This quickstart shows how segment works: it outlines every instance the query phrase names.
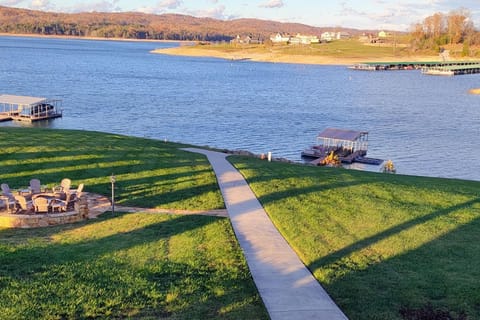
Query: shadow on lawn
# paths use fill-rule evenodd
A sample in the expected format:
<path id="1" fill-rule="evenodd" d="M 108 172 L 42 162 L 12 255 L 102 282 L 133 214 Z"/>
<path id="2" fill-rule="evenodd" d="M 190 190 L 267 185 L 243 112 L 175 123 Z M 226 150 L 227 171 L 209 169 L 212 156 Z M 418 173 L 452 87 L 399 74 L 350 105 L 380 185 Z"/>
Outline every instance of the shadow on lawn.
<path id="1" fill-rule="evenodd" d="M 83 143 L 72 148 L 68 133 L 61 135 L 52 130 L 47 136 L 59 139 L 46 139 L 33 142 L 29 140 L 14 152 L 3 154 L 0 163 L 5 162 L 0 178 L 2 183 L 8 183 L 12 189 L 27 187 L 31 178 L 38 178 L 43 184 L 58 185 L 63 178 L 71 178 L 73 185 L 85 182 L 85 190 L 94 193 L 109 195 L 111 191 L 110 177 L 113 172 L 117 176 L 116 193 L 117 203 L 147 207 L 164 207 L 172 203 L 185 202 L 189 204 L 197 197 L 214 192 L 220 193 L 208 161 L 202 156 L 178 150 L 176 144 L 138 138 L 128 138 L 106 135 L 101 135 L 104 145 L 98 143 L 98 134 L 89 132 L 82 134 Z M 20 135 L 26 135 L 31 130 L 13 131 Z M 203 179 L 212 183 L 200 183 Z M 37 151 L 24 151 L 32 148 Z M 111 144 L 104 142 L 111 139 Z M 34 131 L 36 137 L 39 131 Z M 47 151 L 38 150 L 43 148 Z"/>
<path id="2" fill-rule="evenodd" d="M 451 316 L 440 319 L 465 319 L 463 313 L 467 314 L 469 319 L 480 319 L 480 258 L 478 254 L 480 247 L 478 235 L 480 230 L 480 217 L 447 233 L 442 236 L 424 244 L 418 248 L 395 256 L 386 260 L 374 261 L 364 270 L 353 264 L 348 265 L 340 261 L 353 253 L 408 229 L 462 209 L 467 209 L 480 202 L 480 197 L 412 220 L 391 228 L 381 233 L 358 242 L 319 259 L 308 266 L 314 272 L 326 267 L 338 266 L 337 275 L 331 283 L 322 284 L 344 312 L 352 319 L 436 319 L 435 315 Z M 414 318 L 423 313 L 423 318 Z"/>
<path id="3" fill-rule="evenodd" d="M 436 211 L 405 222 L 387 229 L 382 232 L 370 237 L 361 240 L 351 245 L 334 252 L 313 262 L 309 266 L 311 270 L 315 270 L 339 260 L 347 256 L 356 251 L 359 251 L 371 245 L 379 242 L 385 239 L 400 233 L 405 230 L 409 229 L 437 218 L 439 217 L 448 215 L 458 210 L 464 209 L 468 208 L 477 203 L 480 203 L 480 197 L 445 209 Z"/>
<path id="4" fill-rule="evenodd" d="M 145 225 L 133 230 L 124 232 L 120 231 L 108 236 L 69 243 L 53 243 L 48 239 L 65 230 L 64 226 L 34 230 L 0 230 L 0 238 L 14 243 L 16 237 L 20 242 L 22 234 L 27 238 L 13 250 L 2 250 L 0 272 L 3 276 L 2 286 L 5 290 L 0 293 L 0 316 L 8 318 L 9 305 L 13 303 L 18 311 L 27 318 L 82 318 L 111 316 L 115 318 L 131 317 L 178 318 L 222 318 L 243 319 L 247 313 L 263 320 L 267 317 L 248 270 L 231 274 L 218 265 L 212 263 L 201 249 L 198 254 L 206 260 L 187 263 L 168 258 L 168 250 L 158 249 L 157 257 L 140 265 L 134 266 L 120 258 L 130 250 L 163 240 L 168 242 L 176 236 L 199 229 L 218 222 L 219 218 L 198 216 L 172 216 L 161 222 Z M 128 217 L 129 214 L 107 214 L 100 219 L 72 225 L 66 231 L 71 231 Z M 12 291 L 18 302 L 1 295 Z M 20 291 L 23 286 L 31 287 L 31 292 Z M 39 244 L 29 235 L 34 232 Z M 129 282 L 130 277 L 136 280 Z"/>

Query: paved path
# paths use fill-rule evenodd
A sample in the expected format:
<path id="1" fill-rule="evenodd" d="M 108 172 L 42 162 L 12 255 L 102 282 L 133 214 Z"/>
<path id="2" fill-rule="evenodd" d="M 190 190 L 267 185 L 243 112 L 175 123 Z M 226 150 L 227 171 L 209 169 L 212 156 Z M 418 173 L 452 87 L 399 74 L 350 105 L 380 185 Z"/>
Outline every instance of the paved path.
<path id="1" fill-rule="evenodd" d="M 120 205 L 115 205 L 115 210 L 119 212 L 138 212 L 158 214 L 192 215 L 203 215 L 221 217 L 228 217 L 227 211 L 223 209 L 215 210 L 188 210 L 147 208 L 122 206 Z M 111 203 L 111 198 L 102 195 L 90 193 L 85 193 L 87 198 L 89 211 L 89 218 L 95 218 L 107 211 L 111 211 L 112 208 Z"/>
<path id="2" fill-rule="evenodd" d="M 335 320 L 340 319 L 347 319 L 291 248 L 275 227 L 243 177 L 226 159 L 227 154 L 200 149 L 189 148 L 184 150 L 200 153 L 207 156 L 216 174 L 217 178 L 234 231 L 242 248 L 255 283 L 272 320 L 317 319 Z"/>

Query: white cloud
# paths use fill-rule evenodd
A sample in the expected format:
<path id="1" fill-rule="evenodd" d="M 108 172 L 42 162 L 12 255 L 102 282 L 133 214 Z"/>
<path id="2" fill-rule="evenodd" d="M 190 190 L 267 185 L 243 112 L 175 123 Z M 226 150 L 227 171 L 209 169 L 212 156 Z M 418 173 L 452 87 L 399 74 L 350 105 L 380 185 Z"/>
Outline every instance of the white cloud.
<path id="1" fill-rule="evenodd" d="M 269 1 L 259 5 L 260 7 L 267 8 L 280 8 L 284 6 L 283 0 L 269 0 Z"/>
<path id="2" fill-rule="evenodd" d="M 158 14 L 165 13 L 169 10 L 174 10 L 179 8 L 182 6 L 183 2 L 182 0 L 164 0 L 159 2 L 154 6 L 145 6 L 137 8 L 136 11 L 151 14 Z"/>
<path id="3" fill-rule="evenodd" d="M 157 8 L 161 10 L 162 9 L 176 9 L 180 7 L 182 5 L 183 1 L 181 0 L 164 0 L 160 2 L 159 3 L 157 7 Z"/>
<path id="4" fill-rule="evenodd" d="M 136 11 L 143 13 L 150 14 L 156 13 L 158 12 L 156 8 L 152 7 L 142 6 L 144 7 L 140 7 L 135 10 Z"/>
<path id="5" fill-rule="evenodd" d="M 100 0 L 102 1 L 86 2 L 79 2 L 72 6 L 61 9 L 61 11 L 68 12 L 117 12 L 122 10 L 118 5 L 119 0 Z"/>
<path id="6" fill-rule="evenodd" d="M 47 11 L 53 8 L 49 0 L 32 0 L 30 4 L 30 7 L 35 10 L 40 10 Z"/>
<path id="7" fill-rule="evenodd" d="M 196 16 L 213 18 L 218 19 L 225 19 L 227 18 L 225 14 L 225 6 L 223 5 L 219 5 L 219 6 L 203 10 L 195 11 L 196 12 L 191 12 L 192 15 Z"/>
<path id="8" fill-rule="evenodd" d="M 17 6 L 23 2 L 23 0 L 2 0 L 4 1 L 0 1 L 0 5 L 5 6 Z"/>

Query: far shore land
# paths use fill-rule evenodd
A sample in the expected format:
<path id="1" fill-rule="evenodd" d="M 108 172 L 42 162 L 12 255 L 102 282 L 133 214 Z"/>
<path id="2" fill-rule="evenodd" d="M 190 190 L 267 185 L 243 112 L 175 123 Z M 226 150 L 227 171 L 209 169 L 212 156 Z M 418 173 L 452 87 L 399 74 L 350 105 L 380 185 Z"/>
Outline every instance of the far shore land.
<path id="1" fill-rule="evenodd" d="M 323 55 L 294 55 L 275 52 L 251 52 L 240 49 L 232 52 L 222 50 L 206 49 L 194 46 L 178 46 L 180 47 L 156 49 L 152 53 L 181 56 L 202 57 L 210 57 L 236 61 L 241 60 L 247 60 L 259 62 L 284 63 L 301 64 L 326 65 L 351 65 L 366 62 L 384 62 L 407 61 L 417 62 L 426 61 L 440 61 L 439 56 L 415 56 L 401 57 L 393 56 L 371 57 L 367 58 L 363 57 L 339 57 Z"/>
<path id="2" fill-rule="evenodd" d="M 5 37 L 22 37 L 54 39 L 85 40 L 108 41 L 114 41 L 137 42 L 145 42 L 168 43 L 182 43 L 187 45 L 191 45 L 195 44 L 195 41 L 188 41 L 168 40 L 146 39 L 119 38 L 98 37 L 84 36 L 59 35 L 54 35 L 32 34 L 25 34 L 21 33 L 17 34 L 13 33 L 1 33 L 0 31 L 0 36 Z"/>
<path id="3" fill-rule="evenodd" d="M 404 56 L 384 55 L 373 57 L 342 57 L 327 55 L 311 55 L 287 54 L 276 51 L 255 51 L 239 49 L 234 51 L 218 50 L 210 48 L 207 49 L 200 46 L 195 46 L 196 41 L 161 40 L 116 38 L 94 37 L 67 36 L 57 35 L 22 34 L 0 33 L 0 36 L 17 37 L 51 38 L 54 39 L 70 39 L 87 40 L 110 41 L 143 42 L 170 43 L 180 43 L 181 45 L 177 47 L 156 49 L 151 51 L 152 53 L 179 56 L 202 57 L 208 57 L 217 58 L 235 61 L 242 60 L 248 60 L 258 62 L 283 63 L 300 64 L 325 65 L 352 65 L 360 63 L 377 62 L 392 62 L 407 61 L 411 62 L 432 61 L 442 61 L 438 55 L 414 55 Z"/>

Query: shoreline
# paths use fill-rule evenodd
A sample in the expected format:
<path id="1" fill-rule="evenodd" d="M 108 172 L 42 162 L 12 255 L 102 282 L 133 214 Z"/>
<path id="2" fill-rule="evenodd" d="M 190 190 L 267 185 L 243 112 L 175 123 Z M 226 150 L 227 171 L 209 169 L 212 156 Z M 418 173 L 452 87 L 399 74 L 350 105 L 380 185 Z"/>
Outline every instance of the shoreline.
<path id="1" fill-rule="evenodd" d="M 24 34 L 0 33 L 0 37 L 25 37 L 47 39 L 56 39 L 79 40 L 83 40 L 104 41 L 108 41 L 131 42 L 141 42 L 164 43 L 177 43 L 188 44 L 192 45 L 196 43 L 195 41 L 167 40 L 147 39 L 116 38 L 94 37 L 87 36 L 55 35 L 31 34 Z"/>
<path id="2" fill-rule="evenodd" d="M 164 40 L 146 39 L 112 38 L 59 35 L 23 34 L 0 33 L 0 37 L 27 37 L 43 39 L 89 40 L 94 41 L 142 42 L 151 43 L 177 43 L 180 45 L 172 48 L 160 48 L 149 51 L 153 54 L 159 54 L 175 56 L 212 58 L 216 58 L 233 61 L 249 61 L 271 63 L 302 64 L 311 65 L 340 65 L 345 66 L 368 62 L 396 62 L 408 60 L 413 62 L 430 61 L 440 61 L 439 56 L 419 56 L 401 57 L 391 56 L 362 58 L 356 57 L 342 57 L 314 55 L 292 55 L 280 53 L 272 51 L 268 52 L 252 52 L 242 49 L 230 52 L 212 49 L 204 49 L 194 46 L 197 42 L 193 41 Z"/>
<path id="3" fill-rule="evenodd" d="M 186 46 L 181 46 L 172 48 L 164 48 L 152 50 L 150 53 L 177 56 L 194 57 L 217 58 L 234 61 L 247 61 L 274 63 L 305 64 L 310 65 L 350 65 L 367 62 L 386 62 L 405 61 L 408 57 L 392 57 L 394 56 L 364 58 L 346 57 L 341 58 L 332 56 L 308 55 L 292 55 L 273 52 L 249 52 L 245 50 L 240 50 L 229 52 L 211 49 L 202 49 L 198 47 Z M 407 59 L 412 62 L 431 61 L 440 61 L 439 56 L 412 56 Z"/>

